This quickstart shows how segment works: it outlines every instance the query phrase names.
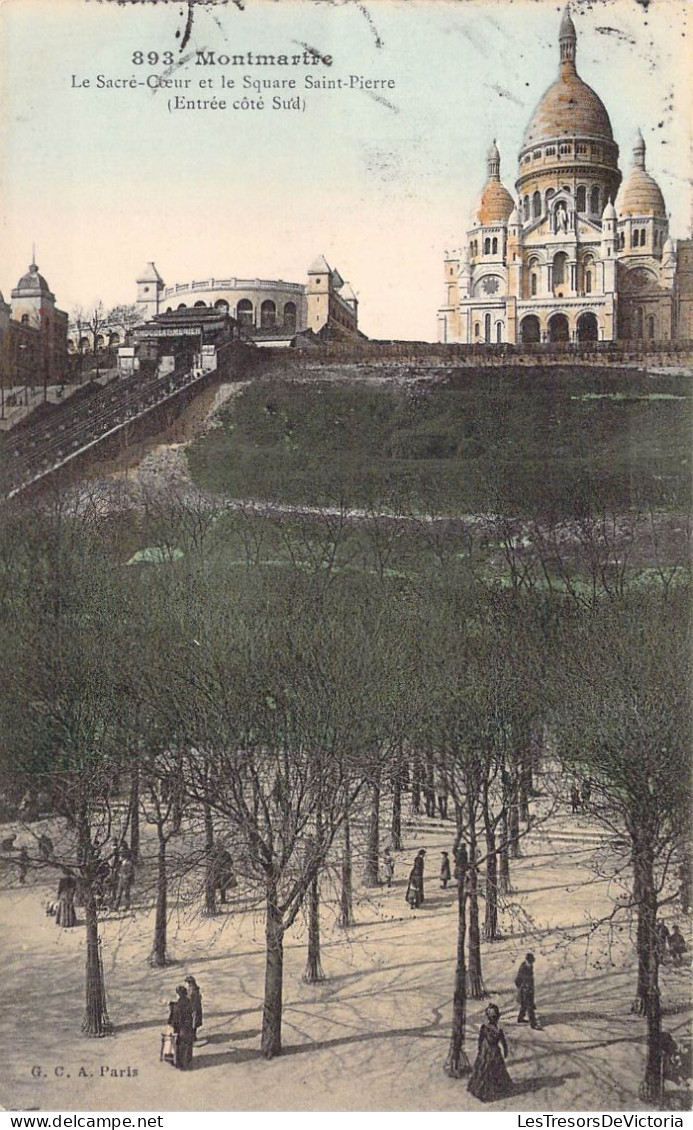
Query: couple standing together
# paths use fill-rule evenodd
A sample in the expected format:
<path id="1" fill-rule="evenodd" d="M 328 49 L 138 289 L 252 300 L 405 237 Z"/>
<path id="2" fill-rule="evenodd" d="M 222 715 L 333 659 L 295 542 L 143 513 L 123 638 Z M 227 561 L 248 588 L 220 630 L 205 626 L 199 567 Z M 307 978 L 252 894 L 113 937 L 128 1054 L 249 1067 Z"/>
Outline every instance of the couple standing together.
<path id="1" fill-rule="evenodd" d="M 189 976 L 185 978 L 185 984 L 176 988 L 177 999 L 170 1002 L 170 1009 L 168 1021 L 170 1032 L 163 1037 L 161 1058 L 166 1060 L 181 1070 L 192 1069 L 193 1045 L 197 1038 L 197 1031 L 202 1025 L 203 1020 L 201 991 L 194 977 Z"/>

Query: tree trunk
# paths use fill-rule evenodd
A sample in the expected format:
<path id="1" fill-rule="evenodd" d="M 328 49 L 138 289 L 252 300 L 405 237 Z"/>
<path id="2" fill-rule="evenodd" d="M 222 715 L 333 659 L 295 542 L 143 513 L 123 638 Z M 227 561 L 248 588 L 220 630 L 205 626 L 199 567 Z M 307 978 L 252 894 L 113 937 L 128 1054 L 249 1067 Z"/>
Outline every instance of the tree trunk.
<path id="1" fill-rule="evenodd" d="M 91 884 L 88 884 L 85 906 L 86 918 L 87 951 L 86 966 L 86 1008 L 81 1030 L 89 1037 L 101 1037 L 112 1034 L 113 1028 L 107 1013 L 103 969 L 100 952 L 100 942 L 98 934 L 98 915 L 95 896 Z"/>
<path id="2" fill-rule="evenodd" d="M 379 885 L 379 817 L 380 795 L 380 780 L 378 774 L 370 786 L 370 799 L 367 828 L 366 856 L 363 877 L 364 886 L 374 887 Z"/>
<path id="3" fill-rule="evenodd" d="M 423 785 L 426 815 L 429 817 L 436 817 L 435 781 L 433 759 L 428 755 L 425 760 L 425 773 Z"/>
<path id="4" fill-rule="evenodd" d="M 633 847 L 633 869 L 634 875 L 633 894 L 638 916 L 636 939 L 638 970 L 636 994 L 631 1011 L 639 1015 L 647 1015 L 651 996 L 652 978 L 652 964 L 657 961 L 656 942 L 656 923 L 657 903 L 653 871 L 652 852 L 646 847 L 635 841 Z"/>
<path id="5" fill-rule="evenodd" d="M 172 813 L 172 828 L 173 834 L 177 835 L 181 832 L 183 811 L 183 780 L 182 759 L 178 756 L 174 767 L 173 784 Z"/>
<path id="6" fill-rule="evenodd" d="M 483 982 L 481 960 L 478 897 L 478 870 L 475 862 L 477 857 L 476 836 L 474 830 L 473 822 L 470 821 L 470 861 L 467 876 L 469 899 L 469 960 L 467 978 L 468 996 L 476 1000 L 481 1000 L 487 995 Z"/>
<path id="7" fill-rule="evenodd" d="M 522 854 L 520 840 L 520 836 L 519 817 L 520 817 L 517 793 L 517 782 L 513 781 L 508 813 L 508 817 L 510 846 L 510 855 L 515 859 L 520 858 Z"/>
<path id="8" fill-rule="evenodd" d="M 266 959 L 265 982 L 261 1040 L 261 1053 L 265 1058 L 270 1059 L 281 1054 L 282 995 L 283 991 L 283 936 L 284 932 L 282 916 L 277 904 L 277 892 L 276 883 L 269 879 L 267 890 L 265 939 L 266 937 Z"/>
<path id="9" fill-rule="evenodd" d="M 344 820 L 344 838 L 341 867 L 341 881 L 339 925 L 347 929 L 354 924 L 352 893 L 352 869 L 350 835 L 350 822 L 348 812 Z"/>
<path id="10" fill-rule="evenodd" d="M 214 827 L 211 809 L 208 804 L 204 804 L 203 809 L 205 836 L 205 862 L 204 895 L 205 902 L 203 912 L 203 916 L 214 916 L 217 912 L 214 883 L 215 875 L 215 858 Z"/>
<path id="11" fill-rule="evenodd" d="M 319 912 L 320 908 L 319 893 L 319 878 L 317 873 L 311 883 L 308 894 L 308 946 L 306 970 L 303 977 L 305 983 L 318 983 L 324 981 L 325 977 L 321 965 L 320 942 L 320 929 Z"/>
<path id="12" fill-rule="evenodd" d="M 486 899 L 484 929 L 483 935 L 485 941 L 493 941 L 499 939 L 498 924 L 498 861 L 496 851 L 496 836 L 486 809 L 485 814 L 486 866 Z"/>
<path id="13" fill-rule="evenodd" d="M 638 908 L 638 992 L 632 1010 L 647 1017 L 647 1052 L 645 1076 L 640 1089 L 641 1098 L 656 1105 L 661 1106 L 662 1088 L 661 1006 L 658 982 L 658 958 L 656 929 L 657 919 L 657 897 L 654 877 L 653 852 L 649 844 L 635 840 L 633 856 L 634 874 L 634 893 Z"/>
<path id="14" fill-rule="evenodd" d="M 421 810 L 421 764 L 418 755 L 414 754 L 412 758 L 412 773 L 411 796 L 411 810 L 413 814 L 419 814 Z"/>
<path id="15" fill-rule="evenodd" d="M 167 938 L 167 878 L 166 855 L 166 841 L 159 827 L 159 842 L 157 864 L 157 896 L 155 914 L 155 924 L 153 946 L 149 964 L 156 966 L 165 966 L 167 962 L 166 946 Z"/>
<path id="16" fill-rule="evenodd" d="M 466 895 L 466 879 L 468 862 L 465 848 L 462 844 L 456 856 L 456 864 L 458 875 L 458 910 L 457 955 L 454 987 L 452 1029 L 448 1055 L 444 1065 L 445 1073 L 454 1078 L 460 1078 L 472 1069 L 464 1048 L 466 1021 L 466 909 L 465 905 Z"/>
<path id="17" fill-rule="evenodd" d="M 393 781 L 393 794 L 392 811 L 391 834 L 391 845 L 392 849 L 398 851 L 402 850 L 402 836 L 401 827 L 402 805 L 402 771 L 400 762 L 398 761 L 395 770 Z"/>
<path id="18" fill-rule="evenodd" d="M 499 864 L 498 887 L 499 893 L 504 894 L 508 894 L 512 892 L 512 887 L 510 878 L 509 847 L 508 842 L 509 836 L 507 813 L 504 809 L 501 819 L 501 845 L 499 851 Z"/>
<path id="19" fill-rule="evenodd" d="M 140 863 L 140 833 L 139 810 L 139 770 L 136 765 L 132 770 L 131 776 L 129 812 L 130 824 L 130 849 L 132 862 L 136 865 Z"/>

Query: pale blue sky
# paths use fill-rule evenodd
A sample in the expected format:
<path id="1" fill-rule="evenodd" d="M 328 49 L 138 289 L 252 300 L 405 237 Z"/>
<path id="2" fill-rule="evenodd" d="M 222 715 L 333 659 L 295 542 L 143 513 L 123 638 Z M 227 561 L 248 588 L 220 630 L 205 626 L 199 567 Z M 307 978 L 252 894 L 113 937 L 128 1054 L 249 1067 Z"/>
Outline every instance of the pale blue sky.
<path id="1" fill-rule="evenodd" d="M 231 3 L 198 8 L 188 50 L 288 52 L 305 42 L 334 58 L 332 68 L 182 67 L 175 77 L 215 77 L 218 96 L 222 73 L 234 78 L 363 75 L 396 80 L 384 103 L 361 91 L 302 92 L 307 112 L 168 111 L 164 92 L 95 90 L 95 76 L 145 77 L 163 68 L 131 65 L 133 50 L 179 51 L 174 33 L 185 25 L 180 3 L 127 5 L 79 0 L 5 0 L 0 7 L 0 40 L 3 56 L 0 188 L 2 207 L 0 288 L 6 296 L 28 264 L 35 240 L 39 265 L 65 310 L 100 297 L 109 305 L 134 299 L 134 279 L 146 261 L 153 259 L 167 283 L 237 274 L 303 281 L 308 264 L 321 252 L 353 285 L 360 297 L 362 327 L 373 336 L 435 338 L 435 311 L 443 298 L 442 257 L 446 247 L 460 244 L 485 177 L 485 155 L 492 137 L 498 138 L 503 182 L 514 192 L 517 153 L 532 109 L 557 73 L 561 5 L 541 0 L 373 0 L 369 3 L 247 0 L 244 12 Z M 648 144 L 647 164 L 665 194 L 674 236 L 689 235 L 691 64 L 689 6 L 676 0 L 654 0 L 647 9 L 633 0 L 605 0 L 571 7 L 578 34 L 578 71 L 603 99 L 611 118 L 624 172 L 630 167 L 633 135 L 639 125 Z M 92 78 L 91 90 L 71 88 L 71 75 Z"/>

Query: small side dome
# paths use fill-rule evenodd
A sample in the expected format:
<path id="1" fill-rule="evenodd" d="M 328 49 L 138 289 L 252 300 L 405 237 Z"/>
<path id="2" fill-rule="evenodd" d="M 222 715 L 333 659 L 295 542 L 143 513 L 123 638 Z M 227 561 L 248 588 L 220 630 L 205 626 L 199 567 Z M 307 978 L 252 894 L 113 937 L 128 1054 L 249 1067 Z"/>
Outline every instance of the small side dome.
<path id="1" fill-rule="evenodd" d="M 515 205 L 508 219 L 508 226 L 521 226 L 521 220 L 517 205 Z"/>
<path id="2" fill-rule="evenodd" d="M 513 199 L 510 193 L 500 181 L 491 181 L 485 186 L 475 211 L 475 218 L 483 225 L 488 225 L 507 222 L 515 207 Z"/>
<path id="3" fill-rule="evenodd" d="M 484 225 L 506 223 L 514 208 L 514 201 L 511 195 L 500 180 L 500 155 L 495 140 L 488 151 L 487 160 L 487 181 L 480 198 L 474 210 L 474 220 Z"/>
<path id="4" fill-rule="evenodd" d="M 45 279 L 39 272 L 36 263 L 32 262 L 28 269 L 27 273 L 21 277 L 16 287 L 12 293 L 14 297 L 26 296 L 51 295 L 50 289 Z"/>
<path id="5" fill-rule="evenodd" d="M 666 209 L 662 193 L 656 181 L 646 170 L 645 161 L 646 148 L 642 135 L 638 129 L 633 149 L 634 164 L 629 175 L 622 185 L 616 201 L 619 216 L 654 216 L 666 219 Z"/>
<path id="6" fill-rule="evenodd" d="M 610 197 L 603 211 L 602 216 L 602 220 L 613 220 L 617 219 L 617 213 L 613 202 Z"/>

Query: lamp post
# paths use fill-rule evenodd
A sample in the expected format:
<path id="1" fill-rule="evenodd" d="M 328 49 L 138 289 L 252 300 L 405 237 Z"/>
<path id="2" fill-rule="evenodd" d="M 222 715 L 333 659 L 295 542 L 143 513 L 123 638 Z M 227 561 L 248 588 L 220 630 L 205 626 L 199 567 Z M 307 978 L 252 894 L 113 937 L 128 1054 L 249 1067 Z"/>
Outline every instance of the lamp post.
<path id="1" fill-rule="evenodd" d="M 25 352 L 28 347 L 26 343 L 20 343 L 19 347 L 21 360 L 20 365 L 20 370 L 21 376 L 24 382 L 24 400 L 25 406 L 28 406 L 28 385 L 25 372 L 24 371 L 26 363 Z"/>

